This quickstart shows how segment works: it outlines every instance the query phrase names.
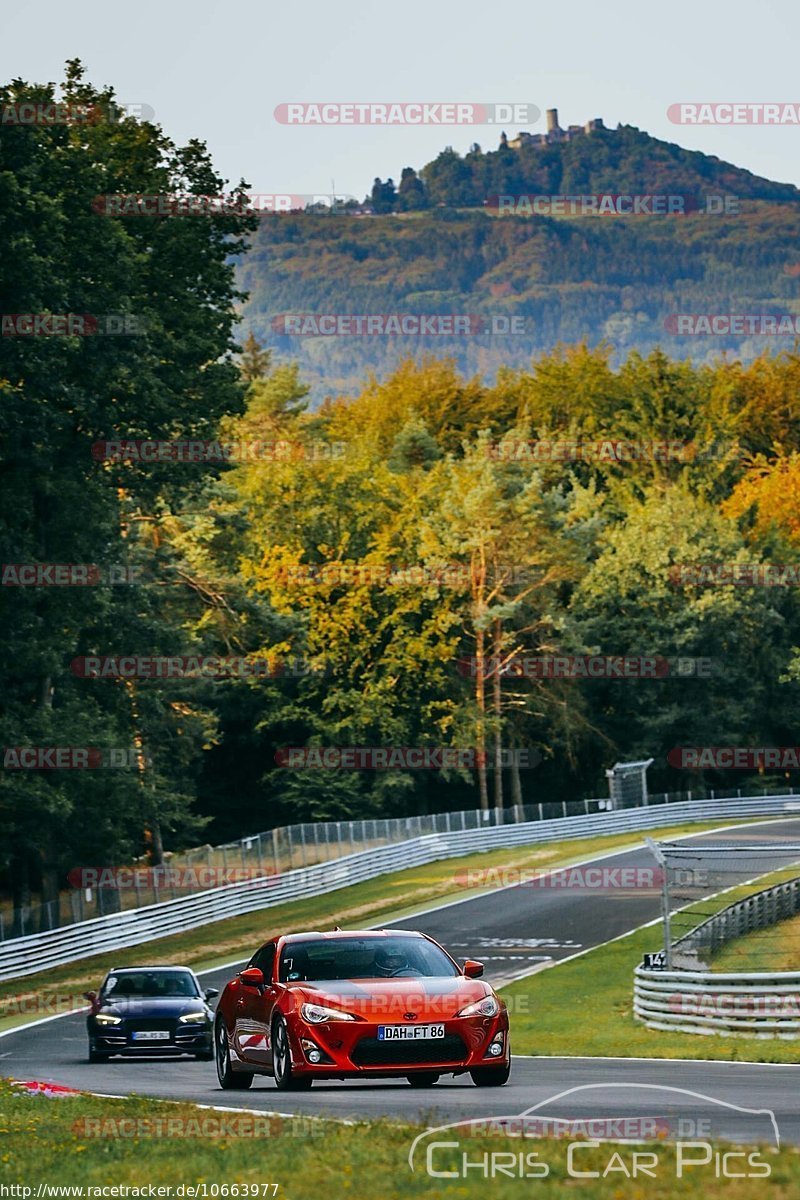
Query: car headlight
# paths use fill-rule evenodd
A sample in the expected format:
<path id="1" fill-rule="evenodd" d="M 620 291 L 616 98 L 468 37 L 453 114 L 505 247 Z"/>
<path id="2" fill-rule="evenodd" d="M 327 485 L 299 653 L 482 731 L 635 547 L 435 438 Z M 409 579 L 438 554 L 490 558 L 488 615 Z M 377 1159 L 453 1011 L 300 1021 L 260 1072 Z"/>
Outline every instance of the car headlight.
<path id="1" fill-rule="evenodd" d="M 481 1000 L 467 1005 L 456 1014 L 457 1017 L 481 1016 L 488 1017 L 494 1017 L 500 1010 L 500 1005 L 494 996 L 487 996 Z"/>
<path id="2" fill-rule="evenodd" d="M 205 1012 L 199 1011 L 195 1012 L 185 1013 L 179 1017 L 179 1022 L 186 1024 L 207 1022 L 207 1016 Z"/>
<path id="3" fill-rule="evenodd" d="M 123 1019 L 116 1015 L 102 1014 L 96 1014 L 94 1018 L 96 1024 L 103 1026 L 111 1026 L 121 1024 Z"/>
<path id="4" fill-rule="evenodd" d="M 353 1021 L 357 1018 L 349 1013 L 336 1009 L 311 1003 L 306 1003 L 301 1006 L 301 1015 L 306 1022 L 314 1024 L 330 1021 Z"/>

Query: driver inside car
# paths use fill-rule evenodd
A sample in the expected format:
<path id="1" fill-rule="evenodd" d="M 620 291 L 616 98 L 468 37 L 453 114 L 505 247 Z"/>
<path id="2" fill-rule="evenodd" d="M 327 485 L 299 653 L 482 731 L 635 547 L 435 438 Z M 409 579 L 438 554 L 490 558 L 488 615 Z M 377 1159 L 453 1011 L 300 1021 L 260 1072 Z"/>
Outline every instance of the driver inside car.
<path id="1" fill-rule="evenodd" d="M 395 975 L 404 970 L 413 970 L 405 954 L 398 947 L 389 946 L 376 951 L 375 962 L 376 975 L 386 977 Z"/>

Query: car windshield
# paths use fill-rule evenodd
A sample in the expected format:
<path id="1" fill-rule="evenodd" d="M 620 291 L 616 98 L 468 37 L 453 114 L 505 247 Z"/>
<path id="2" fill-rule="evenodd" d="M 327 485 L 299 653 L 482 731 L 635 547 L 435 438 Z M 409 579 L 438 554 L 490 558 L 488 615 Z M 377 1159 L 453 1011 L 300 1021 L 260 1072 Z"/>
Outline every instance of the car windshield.
<path id="1" fill-rule="evenodd" d="M 280 978 L 281 982 L 346 980 L 400 977 L 455 977 L 458 973 L 454 965 L 441 949 L 422 938 L 368 937 L 336 938 L 291 942 L 283 947 L 280 960 Z"/>
<path id="2" fill-rule="evenodd" d="M 104 985 L 101 994 L 103 999 L 107 1000 L 119 997 L 134 998 L 196 997 L 201 994 L 194 978 L 189 972 L 167 971 L 167 970 L 122 972 L 109 976 Z"/>

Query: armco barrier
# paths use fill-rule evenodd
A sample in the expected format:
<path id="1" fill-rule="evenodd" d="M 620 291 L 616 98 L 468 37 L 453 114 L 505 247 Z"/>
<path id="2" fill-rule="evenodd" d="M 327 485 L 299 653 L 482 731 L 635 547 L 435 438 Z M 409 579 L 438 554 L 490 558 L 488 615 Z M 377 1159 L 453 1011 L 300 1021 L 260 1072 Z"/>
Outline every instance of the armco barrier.
<path id="1" fill-rule="evenodd" d="M 780 815 L 793 808 L 791 795 L 705 801 L 690 801 L 610 812 L 436 834 L 362 852 L 280 875 L 253 879 L 144 908 L 127 911 L 0 943 L 0 981 L 24 976 L 93 955 L 145 943 L 215 921 L 313 895 L 320 895 L 395 871 L 443 859 L 498 848 L 656 828 L 662 826 L 720 819 Z"/>
<path id="2" fill-rule="evenodd" d="M 672 944 L 672 965 L 691 970 L 708 969 L 708 964 L 703 962 L 699 956 L 704 953 L 711 956 L 723 944 L 744 935 L 773 925 L 797 915 L 800 910 L 800 878 L 795 878 L 774 885 L 745 897 L 722 909 L 697 926 L 689 933 Z M 688 968 L 677 962 L 678 953 L 685 955 L 694 962 Z"/>
<path id="3" fill-rule="evenodd" d="M 722 973 L 649 970 L 638 966 L 634 973 L 634 1016 L 652 1029 L 711 1035 L 794 1039 L 800 1036 L 800 972 L 756 973 Z"/>

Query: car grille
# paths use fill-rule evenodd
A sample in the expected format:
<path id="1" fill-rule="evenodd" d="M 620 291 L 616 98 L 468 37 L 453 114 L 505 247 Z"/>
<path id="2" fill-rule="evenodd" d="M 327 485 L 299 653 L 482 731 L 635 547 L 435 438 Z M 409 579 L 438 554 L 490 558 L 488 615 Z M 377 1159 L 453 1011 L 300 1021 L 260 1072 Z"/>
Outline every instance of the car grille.
<path id="1" fill-rule="evenodd" d="M 175 1031 L 177 1022 L 174 1018 L 148 1019 L 150 1018 L 131 1018 L 126 1021 L 125 1026 L 127 1032 L 131 1033 L 135 1031 L 161 1031 L 168 1030 L 172 1035 Z"/>
<path id="2" fill-rule="evenodd" d="M 450 1034 L 441 1039 L 433 1039 L 429 1041 L 379 1041 L 375 1038 L 364 1038 L 356 1046 L 351 1056 L 353 1063 L 360 1066 L 395 1065 L 438 1063 L 447 1062 L 459 1063 L 465 1060 L 468 1054 L 467 1048 L 462 1038 L 454 1034 Z"/>

